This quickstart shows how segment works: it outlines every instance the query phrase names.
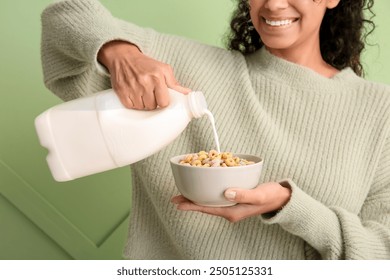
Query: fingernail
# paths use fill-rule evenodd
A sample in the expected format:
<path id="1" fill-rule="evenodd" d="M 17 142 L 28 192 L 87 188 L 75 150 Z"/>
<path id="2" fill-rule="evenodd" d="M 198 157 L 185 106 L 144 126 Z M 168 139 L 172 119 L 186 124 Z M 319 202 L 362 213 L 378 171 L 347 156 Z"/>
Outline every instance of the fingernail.
<path id="1" fill-rule="evenodd" d="M 225 197 L 229 200 L 234 200 L 236 196 L 236 191 L 226 191 L 225 193 Z"/>

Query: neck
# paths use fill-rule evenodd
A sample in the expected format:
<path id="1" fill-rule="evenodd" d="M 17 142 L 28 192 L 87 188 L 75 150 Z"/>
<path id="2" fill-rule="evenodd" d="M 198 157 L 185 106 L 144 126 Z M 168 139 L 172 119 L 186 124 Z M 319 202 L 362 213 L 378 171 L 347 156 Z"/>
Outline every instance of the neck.
<path id="1" fill-rule="evenodd" d="M 310 47 L 302 48 L 301 45 L 297 47 L 291 47 L 287 49 L 277 49 L 266 47 L 267 50 L 274 55 L 288 61 L 311 69 L 319 74 L 329 78 L 332 77 L 340 71 L 325 62 L 322 56 L 320 51 L 319 42 L 316 47 Z"/>

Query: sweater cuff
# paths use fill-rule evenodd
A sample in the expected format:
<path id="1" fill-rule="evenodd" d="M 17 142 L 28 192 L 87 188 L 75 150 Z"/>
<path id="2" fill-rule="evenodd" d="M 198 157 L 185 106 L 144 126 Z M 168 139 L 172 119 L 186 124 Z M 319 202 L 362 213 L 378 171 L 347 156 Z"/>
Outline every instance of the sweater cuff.
<path id="1" fill-rule="evenodd" d="M 280 210 L 276 214 L 272 216 L 265 214 L 260 217 L 265 224 L 278 224 L 285 230 L 303 239 L 319 252 L 325 258 L 337 254 L 338 256 L 341 252 L 331 252 L 340 248 L 333 246 L 337 243 L 341 245 L 342 241 L 341 229 L 337 215 L 329 208 L 301 190 L 292 180 L 288 179 L 279 183 L 284 186 L 288 185 L 291 189 L 291 197 L 288 203 Z"/>
<path id="2" fill-rule="evenodd" d="M 97 57 L 95 60 L 95 67 L 98 73 L 100 73 L 100 74 L 105 76 L 110 77 L 110 73 L 109 72 L 105 66 L 98 62 Z"/>

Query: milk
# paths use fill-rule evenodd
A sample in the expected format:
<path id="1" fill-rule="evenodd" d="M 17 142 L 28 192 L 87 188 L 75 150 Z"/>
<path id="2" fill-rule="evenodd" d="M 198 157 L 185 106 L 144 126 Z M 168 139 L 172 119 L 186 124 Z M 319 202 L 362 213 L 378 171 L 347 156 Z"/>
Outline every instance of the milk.
<path id="1" fill-rule="evenodd" d="M 214 139 L 218 153 L 220 153 L 221 152 L 220 147 L 219 139 L 216 128 L 215 124 L 215 120 L 213 115 L 209 110 L 205 110 L 204 114 L 207 115 L 207 116 L 211 124 L 213 131 Z"/>

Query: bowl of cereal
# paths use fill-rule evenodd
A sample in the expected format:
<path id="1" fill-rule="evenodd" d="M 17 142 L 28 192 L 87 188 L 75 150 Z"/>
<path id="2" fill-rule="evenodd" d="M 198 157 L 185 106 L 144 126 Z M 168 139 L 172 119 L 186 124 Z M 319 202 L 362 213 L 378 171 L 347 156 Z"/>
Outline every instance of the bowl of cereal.
<path id="1" fill-rule="evenodd" d="M 219 153 L 214 150 L 207 152 L 203 151 L 196 153 L 181 155 L 176 156 L 170 159 L 171 168 L 177 188 L 182 195 L 196 204 L 204 206 L 217 207 L 231 206 L 237 204 L 228 200 L 224 196 L 225 190 L 232 187 L 239 188 L 252 189 L 258 185 L 262 169 L 263 161 L 260 157 L 244 154 L 235 154 L 228 152 Z"/>

